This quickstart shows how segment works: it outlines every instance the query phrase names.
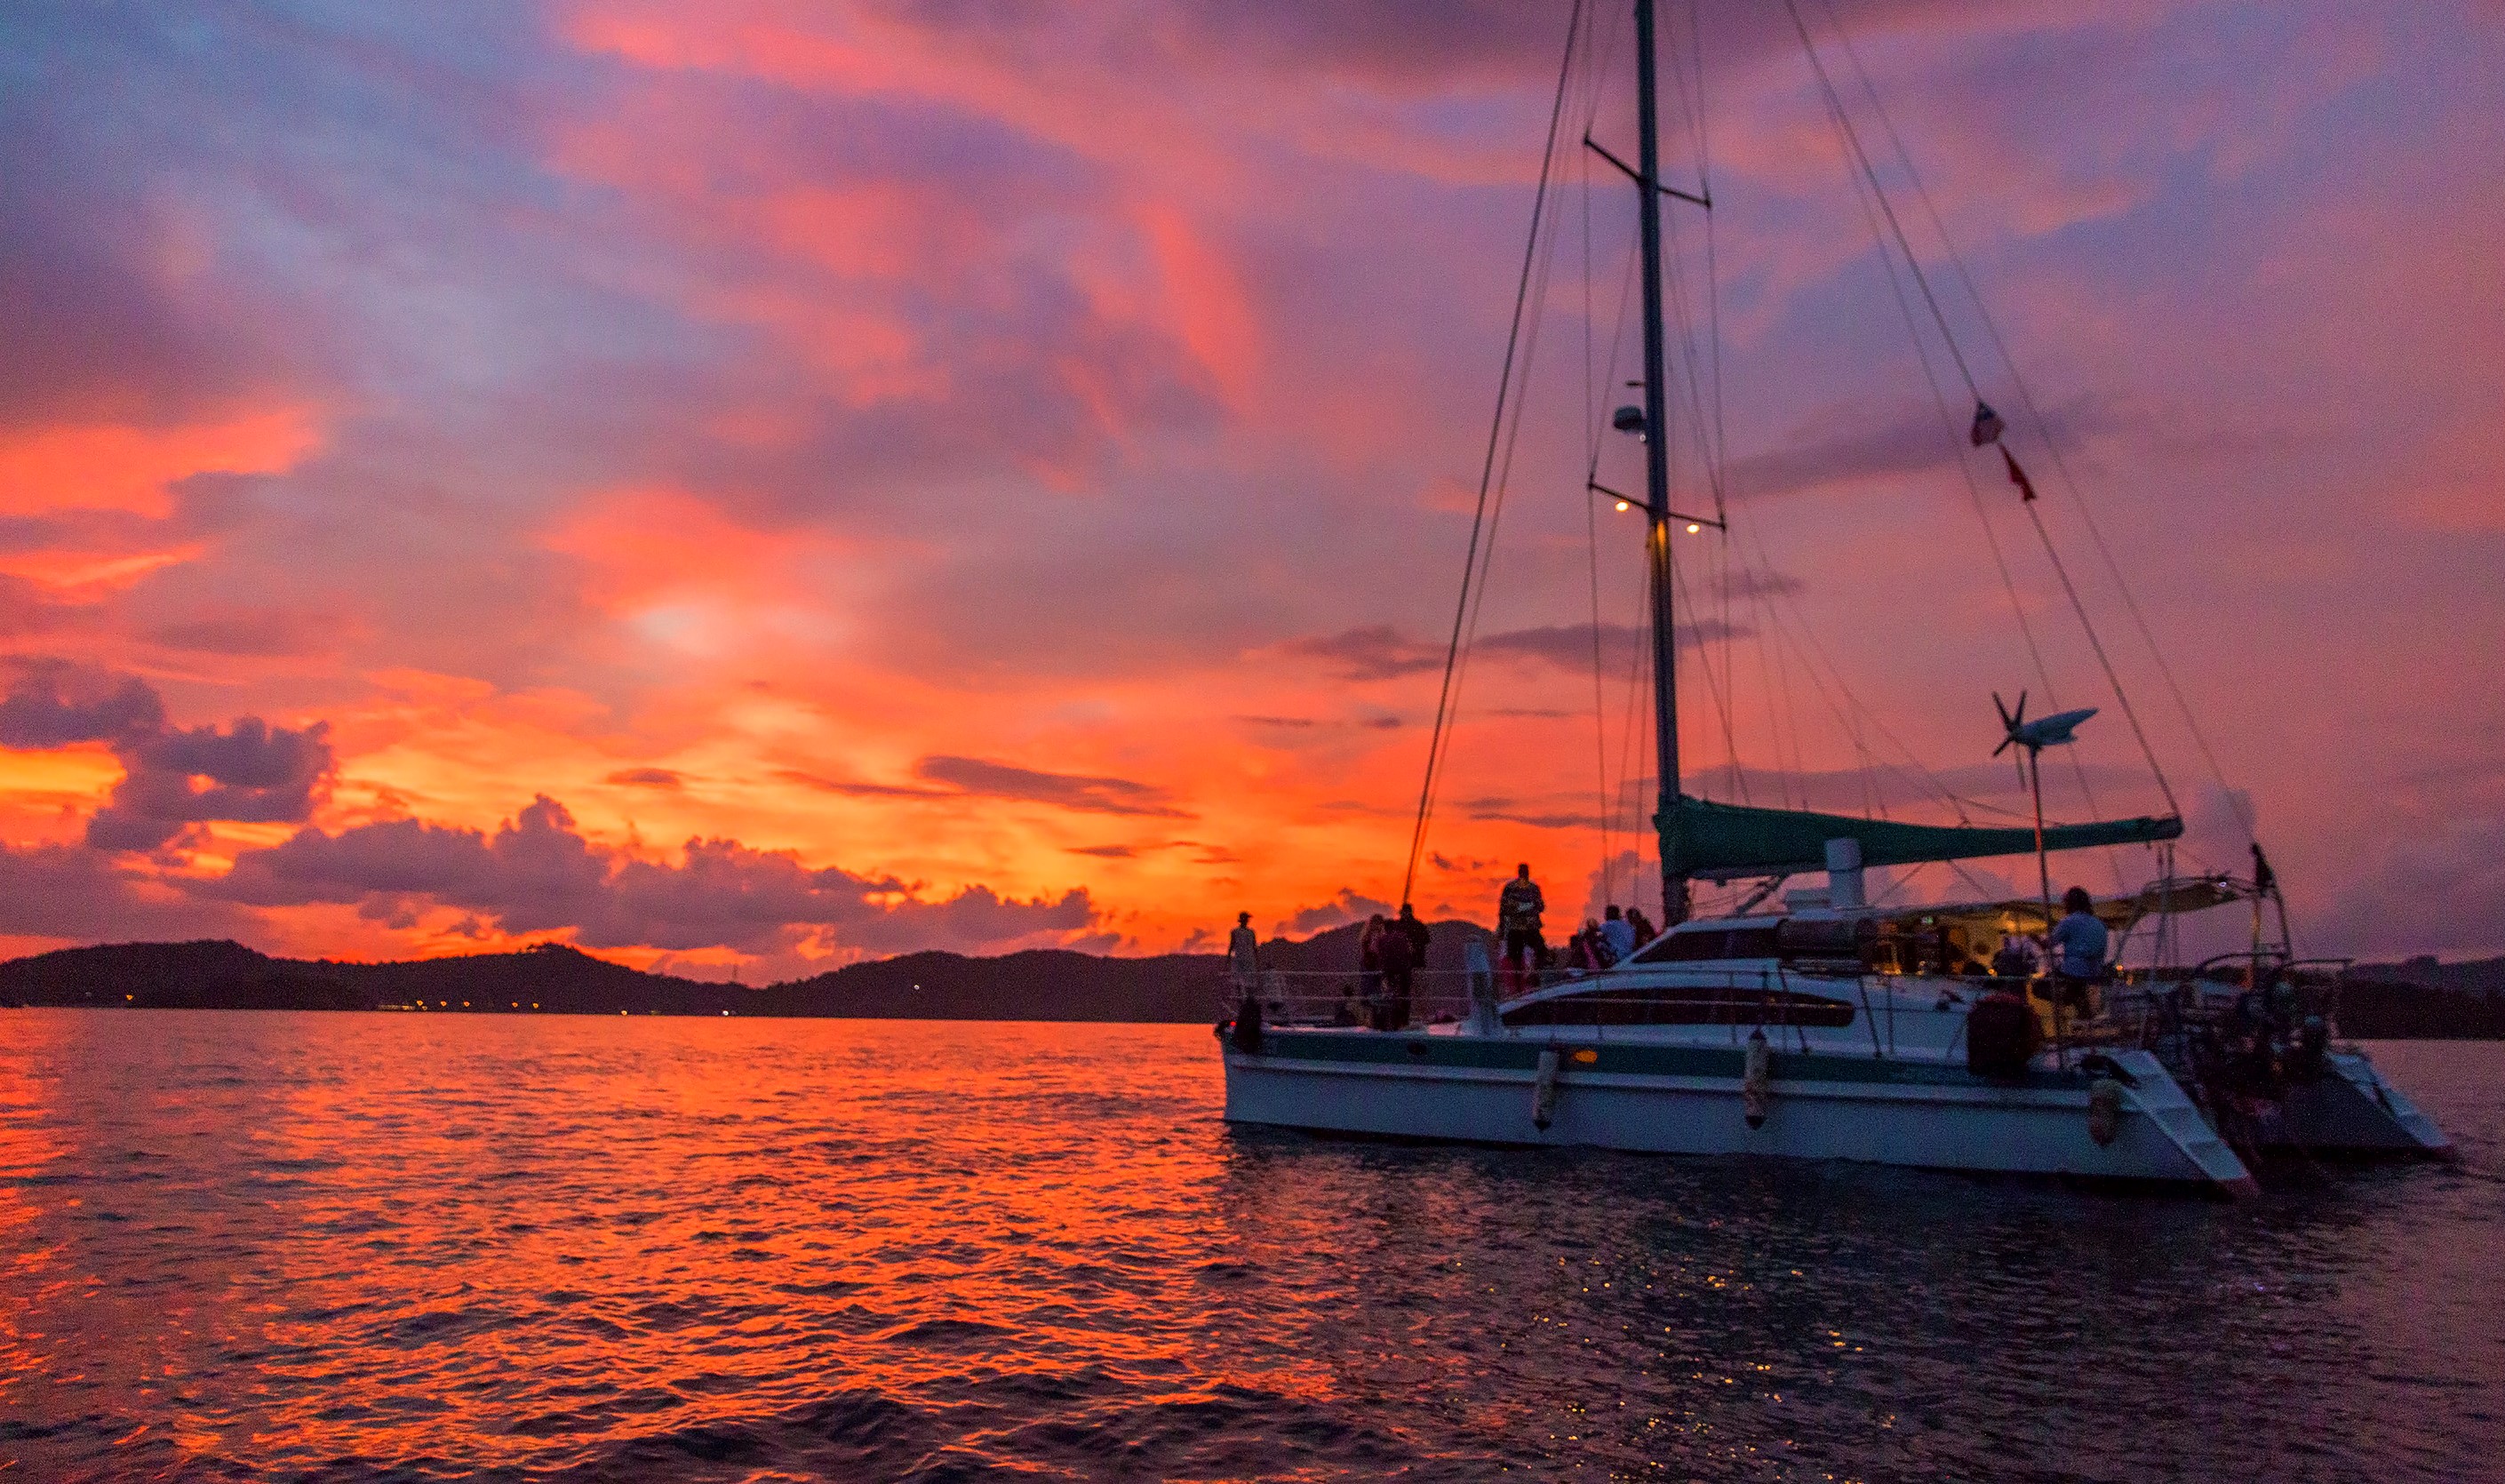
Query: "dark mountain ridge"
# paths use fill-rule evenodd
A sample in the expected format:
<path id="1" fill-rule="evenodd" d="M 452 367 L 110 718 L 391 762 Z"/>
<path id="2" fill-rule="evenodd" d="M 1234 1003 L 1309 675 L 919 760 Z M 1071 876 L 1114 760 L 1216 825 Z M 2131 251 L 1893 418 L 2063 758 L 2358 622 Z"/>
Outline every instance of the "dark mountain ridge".
<path id="1" fill-rule="evenodd" d="M 2383 983 L 2408 984 L 2485 997 L 2505 996 L 2505 957 L 2444 963 L 2427 954 L 2396 963 L 2359 963 L 2346 971 L 2346 978 Z"/>
<path id="2" fill-rule="evenodd" d="M 446 1012 L 748 1015 L 892 1018 L 1197 1022 L 1218 1018 L 1225 999 L 1223 957 L 1213 953 L 1118 958 L 1057 949 L 984 958 L 934 951 L 856 964 L 811 977 L 753 988 L 638 971 L 553 941 L 512 952 L 378 963 L 276 958 L 226 939 L 176 943 L 121 943 L 56 950 L 0 964 L 0 1003 L 29 1006 L 338 1009 L 404 1008 Z M 1313 982 L 1317 992 L 1336 993 L 1341 977 L 1354 981 L 1358 927 L 1353 924 L 1301 940 L 1272 939 L 1262 950 L 1268 968 L 1330 975 Z M 1434 924 L 1429 968 L 1460 969 L 1465 940 L 1484 932 L 1466 923 Z"/>
<path id="3" fill-rule="evenodd" d="M 935 951 L 857 964 L 806 978 L 753 988 L 642 972 L 553 942 L 512 952 L 377 963 L 275 958 L 228 940 L 110 944 L 53 951 L 0 964 L 0 1005 L 304 1009 L 421 1008 L 437 1012 L 665 1014 L 999 1020 L 1200 1022 L 1217 1019 L 1227 999 L 1223 958 L 1214 953 L 1117 958 L 1045 949 L 984 959 Z M 2423 961 L 2357 967 L 2343 978 L 2339 1018 L 2342 1034 L 2367 1039 L 2505 1038 L 2505 959 L 2449 966 Z M 1262 947 L 1266 967 L 1318 977 L 1293 982 L 1295 991 L 1329 995 L 1355 980 L 1358 927 L 1352 924 L 1303 940 L 1273 939 Z M 1468 939 L 1487 936 L 1472 924 L 1434 924 L 1428 968 L 1459 970 Z"/>

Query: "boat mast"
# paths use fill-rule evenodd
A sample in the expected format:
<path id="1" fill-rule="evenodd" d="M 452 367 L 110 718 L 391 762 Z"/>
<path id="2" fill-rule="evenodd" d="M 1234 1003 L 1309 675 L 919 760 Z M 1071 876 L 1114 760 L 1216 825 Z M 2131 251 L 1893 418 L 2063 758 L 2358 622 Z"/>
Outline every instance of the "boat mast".
<path id="1" fill-rule="evenodd" d="M 1660 837 L 1664 928 L 1684 921 L 1688 914 L 1687 875 L 1673 865 L 1678 860 L 1676 804 L 1681 795 L 1676 719 L 1676 640 L 1671 533 L 1667 379 L 1665 362 L 1654 0 L 1636 0 L 1640 150 L 1637 185 L 1640 202 L 1642 300 L 1646 540 L 1651 605 L 1658 805 L 1655 822 Z"/>

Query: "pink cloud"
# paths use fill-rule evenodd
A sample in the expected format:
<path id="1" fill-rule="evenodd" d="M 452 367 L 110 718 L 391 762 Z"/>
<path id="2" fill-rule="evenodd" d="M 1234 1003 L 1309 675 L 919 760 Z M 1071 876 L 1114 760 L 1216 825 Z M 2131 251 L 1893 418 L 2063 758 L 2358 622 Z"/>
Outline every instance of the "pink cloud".
<path id="1" fill-rule="evenodd" d="M 57 424 L 0 436 L 0 513 L 23 516 L 62 510 L 117 510 L 160 519 L 172 512 L 169 485 L 199 473 L 266 473 L 288 469 L 321 444 L 321 437 L 307 408 L 291 407 L 210 423 L 159 428 L 119 424 Z"/>

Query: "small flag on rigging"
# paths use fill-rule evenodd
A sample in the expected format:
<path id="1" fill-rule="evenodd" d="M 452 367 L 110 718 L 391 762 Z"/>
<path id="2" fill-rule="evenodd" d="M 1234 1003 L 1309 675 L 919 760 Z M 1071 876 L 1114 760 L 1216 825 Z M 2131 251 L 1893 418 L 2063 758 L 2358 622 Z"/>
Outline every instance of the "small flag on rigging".
<path id="1" fill-rule="evenodd" d="M 1978 400 L 1970 433 L 1971 445 L 1977 447 L 1998 442 L 2005 428 L 2003 420 L 1988 404 Z"/>
<path id="2" fill-rule="evenodd" d="M 2004 445 L 2002 449 L 2009 479 L 2021 492 L 2023 503 L 2034 502 L 2037 497 L 2030 480 L 2019 463 Z"/>

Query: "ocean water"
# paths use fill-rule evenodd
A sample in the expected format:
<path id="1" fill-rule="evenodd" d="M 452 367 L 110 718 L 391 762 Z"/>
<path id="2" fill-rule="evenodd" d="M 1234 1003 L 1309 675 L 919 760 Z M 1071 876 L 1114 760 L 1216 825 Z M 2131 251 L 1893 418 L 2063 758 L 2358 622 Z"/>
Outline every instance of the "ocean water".
<path id="1" fill-rule="evenodd" d="M 2460 1165 L 2294 1171 L 2263 1199 L 2240 1205 L 1859 1167 L 1385 1146 L 1227 1128 L 1210 1031 L 1189 1027 L 25 1010 L 0 1015 L 0 1479 L 305 1479 L 1636 1478 L 1782 1479 L 2505 1479 L 2505 1044 L 2391 1043 L 2375 1054 L 2462 1146 Z"/>

